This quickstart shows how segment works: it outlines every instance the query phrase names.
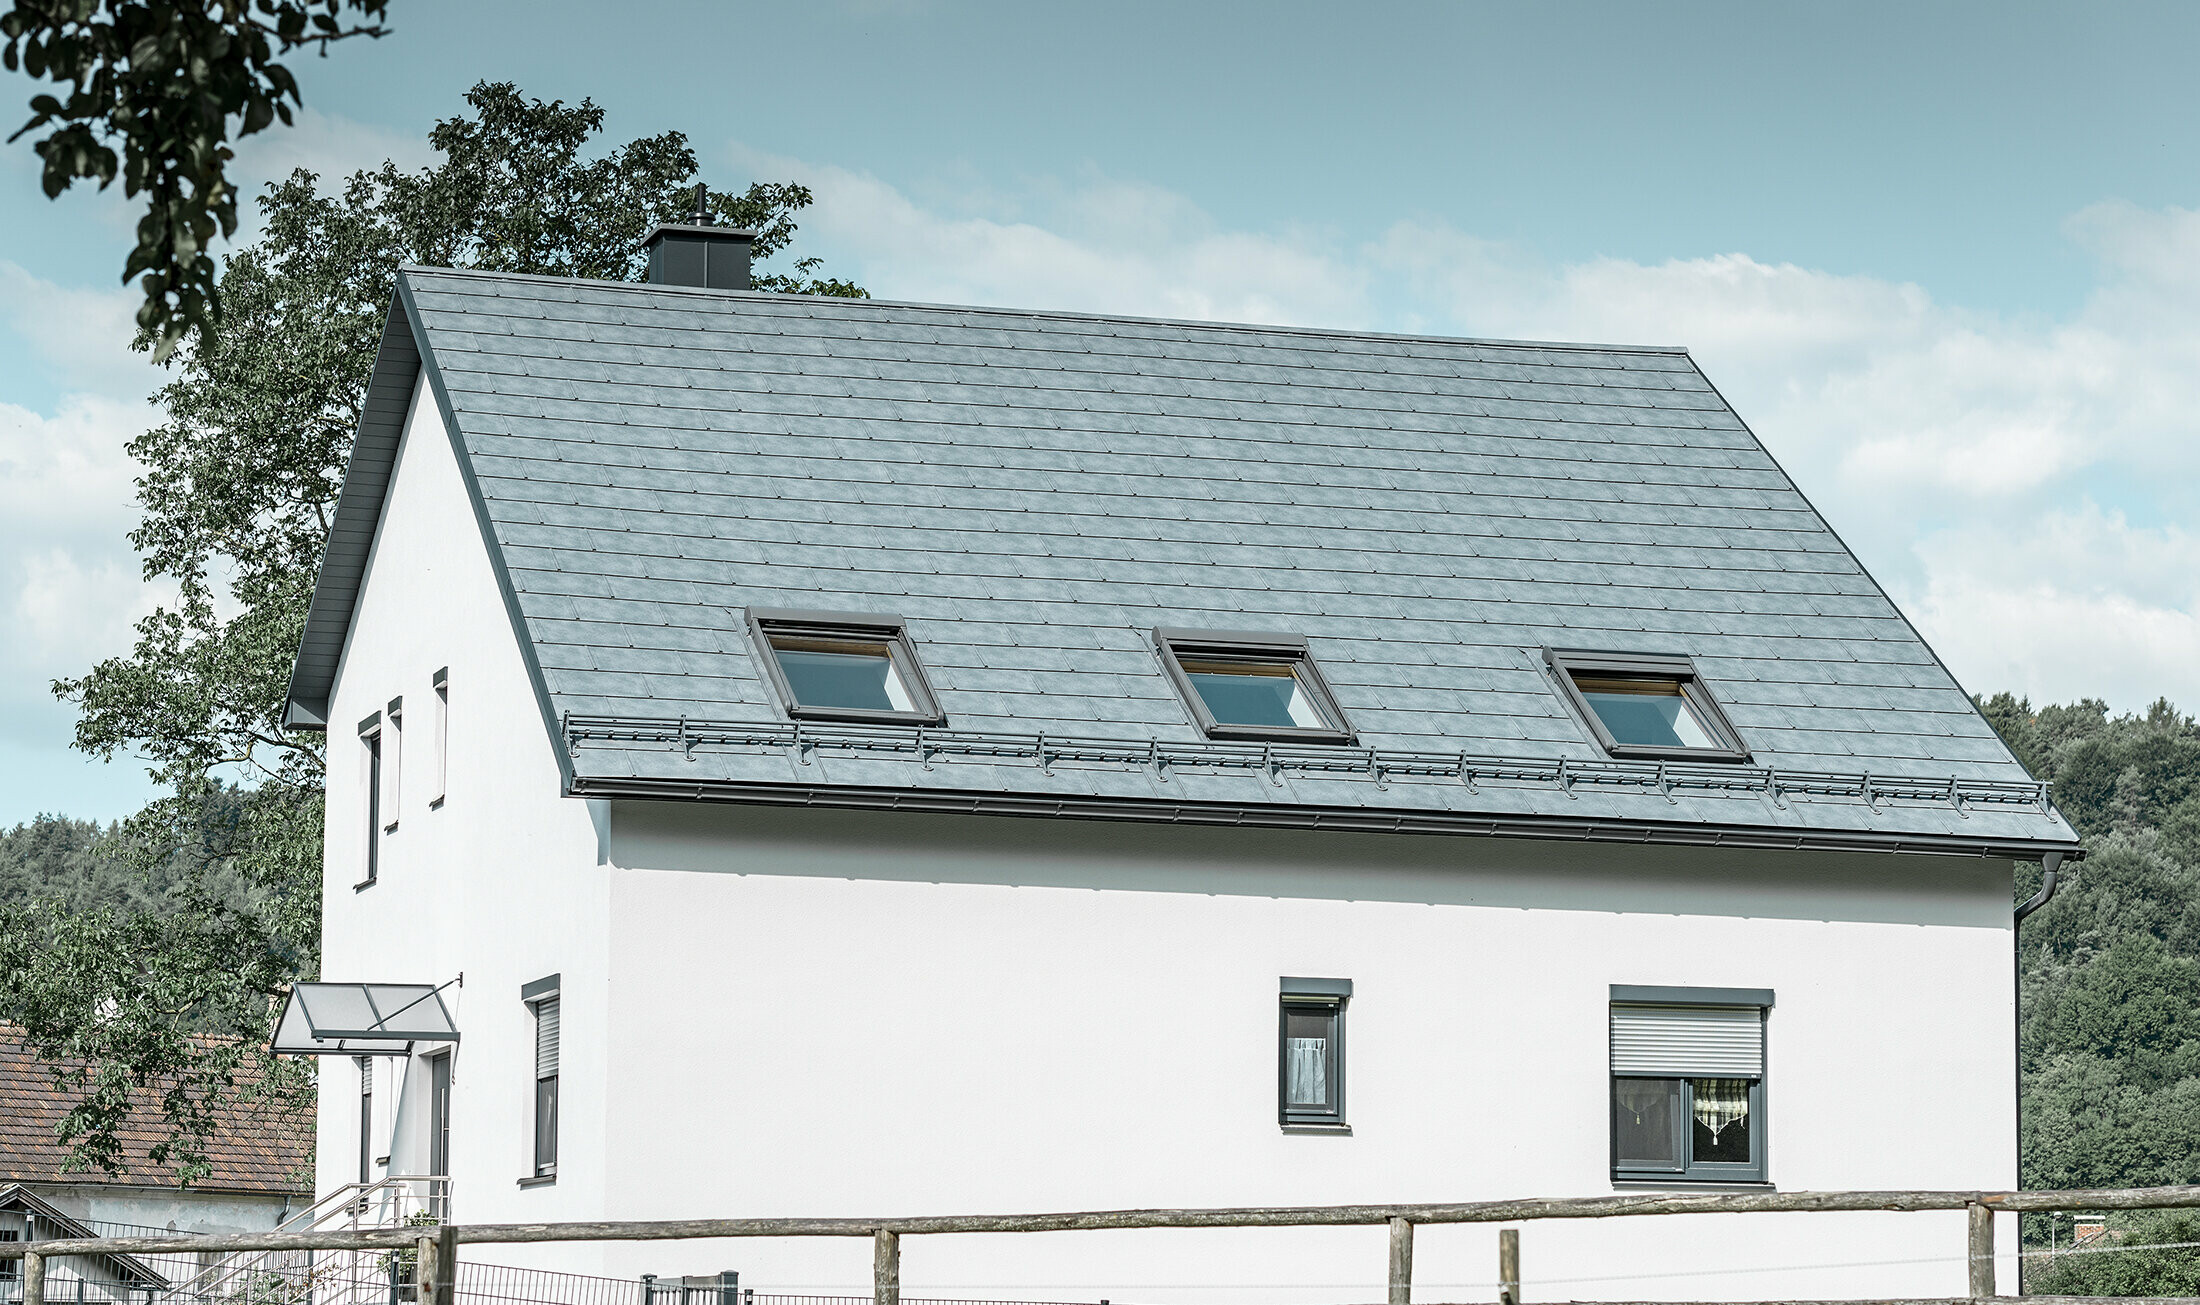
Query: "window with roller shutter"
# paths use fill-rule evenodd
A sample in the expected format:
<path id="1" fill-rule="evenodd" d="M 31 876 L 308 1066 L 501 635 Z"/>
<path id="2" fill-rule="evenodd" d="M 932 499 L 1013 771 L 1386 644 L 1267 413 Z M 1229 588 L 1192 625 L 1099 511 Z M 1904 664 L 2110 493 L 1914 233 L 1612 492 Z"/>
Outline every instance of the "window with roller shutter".
<path id="1" fill-rule="evenodd" d="M 1614 985 L 1609 1019 L 1613 1177 L 1621 1181 L 1762 1182 L 1766 1179 L 1765 1095 L 1767 1014 L 1773 1003 L 1770 990 L 1655 988 Z"/>
<path id="2" fill-rule="evenodd" d="M 535 1035 L 533 1117 L 532 1140 L 533 1147 L 532 1178 L 522 1181 L 531 1184 L 552 1181 L 557 1171 L 560 1063 L 562 1016 L 560 996 L 560 976 L 552 975 L 524 986 L 521 995 L 533 1015 Z"/>

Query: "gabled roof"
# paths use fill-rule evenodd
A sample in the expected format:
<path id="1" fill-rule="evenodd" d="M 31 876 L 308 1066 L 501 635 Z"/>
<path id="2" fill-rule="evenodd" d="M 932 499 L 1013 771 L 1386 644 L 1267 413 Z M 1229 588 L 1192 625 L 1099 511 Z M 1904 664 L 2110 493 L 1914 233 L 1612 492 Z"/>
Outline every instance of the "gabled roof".
<path id="1" fill-rule="evenodd" d="M 423 364 L 455 439 L 572 792 L 1175 819 L 2017 853 L 2075 846 L 2073 836 L 1932 653 L 1683 351 L 1449 339 L 770 295 L 410 268 L 404 271 L 292 692 L 294 719 L 323 713 L 413 377 Z M 938 730 L 795 727 L 778 707 L 742 627 L 750 606 L 845 609 L 904 617 L 949 720 Z M 1156 626 L 1303 634 L 1357 731 L 1357 747 L 1226 745 L 1201 737 L 1154 656 Z M 1753 765 L 1706 768 L 1609 761 L 1568 711 L 1538 654 L 1545 646 L 1690 654 L 1751 749 Z"/>
<path id="2" fill-rule="evenodd" d="M 103 1235 L 100 1230 L 69 1215 L 21 1184 L 0 1182 L 0 1212 L 10 1212 L 30 1218 L 35 1223 L 29 1240 L 96 1239 Z M 106 1269 L 93 1275 L 80 1274 L 80 1280 L 97 1281 L 107 1284 L 127 1283 L 141 1287 L 166 1287 L 172 1285 L 170 1279 L 139 1258 L 121 1253 L 91 1257 L 107 1265 Z"/>
<path id="3" fill-rule="evenodd" d="M 168 1133 L 156 1106 L 140 1102 L 117 1130 L 124 1147 L 125 1174 L 112 1175 L 100 1170 L 68 1170 L 69 1151 L 57 1140 L 56 1127 L 76 1102 L 56 1083 L 49 1063 L 36 1057 L 22 1044 L 19 1027 L 0 1023 L 0 1182 L 124 1185 L 175 1191 L 176 1175 L 154 1164 L 147 1153 Z M 206 1145 L 212 1172 L 192 1185 L 199 1192 L 311 1194 L 312 1119 L 236 1103 L 219 1107 L 219 1126 Z"/>

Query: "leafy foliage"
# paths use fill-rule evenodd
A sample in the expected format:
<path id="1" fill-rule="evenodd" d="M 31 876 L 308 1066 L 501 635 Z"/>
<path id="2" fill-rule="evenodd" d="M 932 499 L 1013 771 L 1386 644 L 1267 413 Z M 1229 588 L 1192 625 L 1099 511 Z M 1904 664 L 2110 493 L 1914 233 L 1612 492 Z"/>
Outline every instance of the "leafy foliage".
<path id="1" fill-rule="evenodd" d="M 1979 706 L 2034 774 L 2053 781 L 2058 803 L 2087 842 L 2089 858 L 2070 869 L 2053 903 L 2026 920 L 2020 941 L 2020 1065 L 2023 1100 L 2022 1179 L 2026 1187 L 2059 1188 L 2200 1183 L 2200 945 L 2200 726 L 2163 700 L 2142 714 L 2112 717 L 2099 700 L 2037 709 L 2004 693 Z M 2059 1257 L 2030 1271 L 2027 1289 L 2078 1294 L 2187 1294 L 2200 1268 L 2190 1249 Z M 2140 1241 L 2200 1240 L 2190 1215 L 2120 1218 L 2116 1234 Z M 2034 1248 L 2047 1245 L 2048 1221 L 2028 1215 L 2024 1237 Z M 2026 897 L 2038 887 L 2039 866 L 2021 867 L 2016 891 Z"/>
<path id="2" fill-rule="evenodd" d="M 430 138 L 443 160 L 413 173 L 389 165 L 355 174 L 333 195 L 302 170 L 266 191 L 264 238 L 224 261 L 225 331 L 192 336 L 168 361 L 173 378 L 155 398 L 165 418 L 130 446 L 143 466 L 136 545 L 147 577 L 173 581 L 178 598 L 140 623 L 134 650 L 54 689 L 80 707 L 76 746 L 99 757 L 143 756 L 167 792 L 114 834 L 113 856 L 141 877 L 164 867 L 175 881 L 161 913 L 79 902 L 0 903 L 0 1016 L 22 1023 L 35 1050 L 93 1062 L 87 1100 L 65 1125 L 79 1161 L 112 1168 L 120 1154 L 112 1133 L 133 1093 L 159 1094 L 184 1174 L 196 1174 L 212 1105 L 233 1089 L 241 1068 L 264 1060 L 267 1027 L 290 982 L 318 972 L 323 767 L 320 736 L 287 732 L 280 724 L 288 677 L 399 266 L 409 261 L 547 275 L 639 279 L 647 268 L 640 241 L 658 220 L 687 220 L 697 200 L 695 155 L 677 131 L 632 141 L 593 159 L 582 154 L 603 126 L 599 107 L 530 100 L 512 85 L 480 83 L 466 96 L 472 114 L 437 123 Z M 759 262 L 787 249 L 811 192 L 795 184 L 756 184 L 741 194 L 704 193 L 710 219 L 754 229 Z M 758 277 L 758 288 L 861 297 L 859 286 L 816 276 L 816 259 Z M 307 1071 L 289 1061 L 267 1065 L 262 1090 L 309 1102 Z"/>
<path id="3" fill-rule="evenodd" d="M 43 161 L 43 188 L 52 199 L 83 178 L 97 178 L 103 190 L 121 174 L 128 197 L 148 196 L 123 281 L 142 274 L 146 298 L 137 319 L 163 355 L 189 331 L 219 318 L 221 305 L 210 245 L 216 232 L 232 236 L 237 224 L 236 192 L 227 179 L 232 127 L 239 138 L 292 119 L 291 105 L 301 103 L 296 79 L 276 58 L 308 45 L 325 54 L 329 43 L 362 35 L 379 38 L 388 0 L 213 0 L 184 4 L 145 0 L 17 0 L 0 22 L 5 68 L 69 89 L 65 99 L 41 92 L 30 100 L 32 116 L 9 140 L 52 126 L 34 148 Z"/>
<path id="4" fill-rule="evenodd" d="M 2188 1210 L 2144 1215 L 2132 1221 L 2131 1226 L 2111 1234 L 2113 1250 L 2053 1256 L 2047 1264 L 2026 1275 L 2027 1292 L 2074 1296 L 2200 1296 L 2200 1241 L 2200 1216 Z"/>

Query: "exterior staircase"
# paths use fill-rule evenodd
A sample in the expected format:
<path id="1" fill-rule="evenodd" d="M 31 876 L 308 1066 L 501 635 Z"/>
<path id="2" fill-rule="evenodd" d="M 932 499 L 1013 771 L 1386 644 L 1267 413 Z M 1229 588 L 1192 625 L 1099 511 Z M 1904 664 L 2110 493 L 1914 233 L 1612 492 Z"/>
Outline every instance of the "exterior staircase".
<path id="1" fill-rule="evenodd" d="M 215 1259 L 188 1279 L 156 1294 L 153 1305 L 384 1305 L 410 1296 L 411 1288 L 393 1268 L 410 1259 L 410 1251 L 245 1251 Z M 350 1184 L 327 1193 L 277 1227 L 280 1232 L 347 1231 L 440 1224 L 449 1220 L 450 1180 L 441 1175 L 400 1175 L 365 1184 Z"/>

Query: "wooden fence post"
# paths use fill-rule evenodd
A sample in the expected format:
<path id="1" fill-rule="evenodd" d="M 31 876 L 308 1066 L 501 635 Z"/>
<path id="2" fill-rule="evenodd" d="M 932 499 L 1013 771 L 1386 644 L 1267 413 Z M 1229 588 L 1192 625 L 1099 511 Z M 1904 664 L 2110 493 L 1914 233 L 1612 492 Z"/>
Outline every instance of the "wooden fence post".
<path id="1" fill-rule="evenodd" d="M 26 1252 L 22 1258 L 22 1305 L 45 1305 L 45 1257 L 41 1252 Z"/>
<path id="2" fill-rule="evenodd" d="M 1388 1305 L 1411 1305 L 1414 1225 L 1404 1217 L 1394 1217 L 1390 1221 L 1388 1276 Z"/>
<path id="3" fill-rule="evenodd" d="M 441 1276 L 439 1261 L 442 1247 L 439 1239 L 431 1233 L 418 1236 L 415 1247 L 414 1284 L 414 1305 L 432 1305 L 434 1286 Z"/>
<path id="4" fill-rule="evenodd" d="M 1521 1305 L 1520 1273 L 1519 1230 L 1509 1228 L 1499 1230 L 1499 1305 Z"/>
<path id="5" fill-rule="evenodd" d="M 457 1225 L 445 1223 L 437 1228 L 435 1238 L 437 1271 L 432 1279 L 424 1279 L 424 1286 L 430 1281 L 433 1285 L 432 1295 L 424 1289 L 416 1305 L 455 1305 L 455 1286 L 457 1274 Z"/>
<path id="6" fill-rule="evenodd" d="M 1968 1293 L 1974 1300 L 1984 1300 L 1996 1294 L 1994 1209 L 1980 1202 L 1973 1202 L 1968 1205 L 1967 1259 L 1968 1263 Z"/>
<path id="7" fill-rule="evenodd" d="M 886 1229 L 878 1229 L 874 1236 L 874 1305 L 900 1305 L 900 1260 L 899 1233 Z"/>

